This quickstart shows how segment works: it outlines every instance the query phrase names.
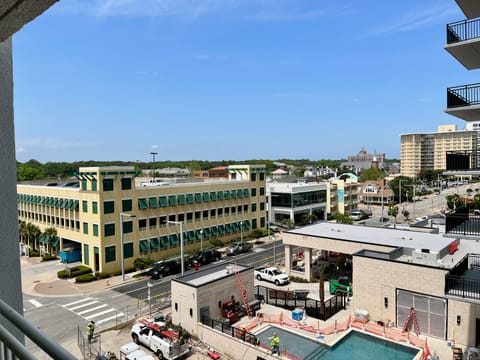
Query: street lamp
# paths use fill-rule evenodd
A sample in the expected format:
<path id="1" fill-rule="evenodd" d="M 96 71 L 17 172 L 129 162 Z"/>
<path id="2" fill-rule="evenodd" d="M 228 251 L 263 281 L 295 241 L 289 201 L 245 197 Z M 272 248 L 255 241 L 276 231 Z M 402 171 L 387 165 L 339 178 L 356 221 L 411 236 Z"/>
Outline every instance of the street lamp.
<path id="1" fill-rule="evenodd" d="M 203 251 L 203 230 L 201 229 L 199 233 L 200 233 L 201 251 Z"/>
<path id="2" fill-rule="evenodd" d="M 121 266 L 122 278 L 123 282 L 125 279 L 125 275 L 124 256 L 124 242 L 123 223 L 123 217 L 128 217 L 133 218 L 137 216 L 135 214 L 121 213 L 120 214 L 120 227 L 121 247 Z"/>
<path id="3" fill-rule="evenodd" d="M 153 183 L 155 183 L 155 156 L 159 153 L 151 151 L 153 152 L 150 152 L 150 153 L 152 156 L 153 174 Z"/>
<path id="4" fill-rule="evenodd" d="M 151 287 L 153 287 L 153 284 L 150 283 L 150 281 L 148 281 L 147 286 L 148 297 L 149 307 L 149 317 L 151 317 L 151 312 L 152 314 L 151 307 Z"/>
<path id="5" fill-rule="evenodd" d="M 399 180 L 399 202 L 398 202 L 401 206 L 402 200 L 401 186 L 402 182 L 406 182 L 406 180 Z"/>
<path id="6" fill-rule="evenodd" d="M 176 224 L 180 226 L 180 243 L 181 255 L 180 253 L 181 259 L 181 276 L 185 275 L 184 274 L 184 252 L 183 233 L 183 221 L 173 221 L 167 220 L 166 222 L 170 224 Z"/>
<path id="7" fill-rule="evenodd" d="M 243 246 L 243 221 L 240 221 L 241 238 L 241 243 Z"/>
<path id="8" fill-rule="evenodd" d="M 268 203 L 268 207 L 267 212 L 268 210 L 267 217 L 267 235 L 269 240 L 272 240 L 270 239 L 271 221 L 271 214 L 272 210 L 271 199 L 272 195 L 271 190 L 268 194 L 268 200 L 267 198 Z M 273 241 L 273 265 L 275 265 L 276 254 L 276 250 L 275 239 Z"/>
<path id="9" fill-rule="evenodd" d="M 416 190 L 415 187 L 416 189 L 416 184 L 412 184 L 414 185 L 406 185 L 409 186 L 413 187 L 413 215 L 414 219 L 416 217 L 415 214 L 415 204 L 416 198 L 415 200 L 416 195 L 415 194 Z"/>

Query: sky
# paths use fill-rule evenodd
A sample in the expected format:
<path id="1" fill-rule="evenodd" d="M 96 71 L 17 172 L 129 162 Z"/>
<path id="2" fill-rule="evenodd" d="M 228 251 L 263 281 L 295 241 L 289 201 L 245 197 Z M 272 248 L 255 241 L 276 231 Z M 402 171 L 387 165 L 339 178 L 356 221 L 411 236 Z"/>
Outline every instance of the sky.
<path id="1" fill-rule="evenodd" d="M 400 134 L 436 131 L 439 125 L 456 124 L 462 130 L 466 123 L 444 113 L 447 87 L 474 83 L 473 76 L 444 50 L 446 24 L 466 18 L 453 0 L 411 0 L 395 1 L 373 0 L 336 2 L 316 0 L 62 0 L 18 32 L 13 39 L 16 149 L 18 161 L 38 160 L 43 163 L 61 161 L 152 161 L 151 152 L 157 152 L 156 161 L 173 160 L 322 159 L 344 159 L 364 149 L 371 153 L 385 153 L 388 159 L 400 157 Z"/>

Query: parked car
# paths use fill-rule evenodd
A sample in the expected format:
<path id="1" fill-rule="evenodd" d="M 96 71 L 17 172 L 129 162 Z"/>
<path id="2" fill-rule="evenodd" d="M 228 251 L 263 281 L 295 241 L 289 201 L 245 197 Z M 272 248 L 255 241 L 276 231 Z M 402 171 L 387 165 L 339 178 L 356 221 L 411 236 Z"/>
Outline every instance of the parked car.
<path id="1" fill-rule="evenodd" d="M 174 260 L 164 260 L 166 261 L 161 261 L 155 264 L 153 268 L 149 271 L 149 273 L 152 279 L 159 279 L 169 275 L 174 275 L 180 272 L 181 270 L 181 266 L 180 261 Z"/>
<path id="2" fill-rule="evenodd" d="M 218 260 L 221 258 L 221 254 L 217 249 L 213 248 L 209 248 L 201 251 L 195 255 L 190 259 L 190 266 L 194 266 L 193 265 L 196 260 L 200 265 L 205 265 Z"/>
<path id="3" fill-rule="evenodd" d="M 289 283 L 289 279 L 288 275 L 280 271 L 278 268 L 274 267 L 269 267 L 267 268 L 258 268 L 254 270 L 254 274 L 255 278 L 259 281 L 263 280 L 271 282 L 278 286 L 279 285 L 284 285 Z"/>
<path id="4" fill-rule="evenodd" d="M 227 248 L 227 255 L 230 256 L 237 255 L 239 254 L 248 252 L 252 250 L 253 248 L 252 244 L 247 242 L 236 242 Z"/>

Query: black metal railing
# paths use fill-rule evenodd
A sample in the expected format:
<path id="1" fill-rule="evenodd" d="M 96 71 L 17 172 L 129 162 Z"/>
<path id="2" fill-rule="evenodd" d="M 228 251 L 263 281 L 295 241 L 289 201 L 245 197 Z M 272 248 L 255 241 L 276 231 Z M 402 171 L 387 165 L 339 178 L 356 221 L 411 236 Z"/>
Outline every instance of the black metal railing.
<path id="1" fill-rule="evenodd" d="M 480 37 L 480 19 L 474 19 L 470 20 L 464 20 L 452 23 L 447 25 L 447 44 L 450 44 L 468 40 L 478 38 Z"/>
<path id="2" fill-rule="evenodd" d="M 480 104 L 480 84 L 476 83 L 477 84 L 471 84 L 447 88 L 447 108 L 451 108 L 468 106 Z"/>
<path id="3" fill-rule="evenodd" d="M 336 295 L 332 297 L 324 302 L 309 298 L 300 293 L 287 290 L 279 290 L 257 285 L 255 291 L 255 297 L 258 299 L 263 301 L 267 304 L 290 310 L 301 307 L 305 309 L 307 315 L 317 319 L 325 321 L 341 310 L 345 308 L 347 294 L 342 294 Z"/>
<path id="4" fill-rule="evenodd" d="M 207 316 L 202 316 L 201 321 L 202 324 L 210 327 L 211 328 L 221 332 L 222 333 L 238 339 L 244 342 L 254 345 L 256 340 L 256 336 L 244 330 L 231 326 L 228 322 L 224 322 L 217 320 L 211 318 Z"/>
<path id="5" fill-rule="evenodd" d="M 468 254 L 446 275 L 445 282 L 445 294 L 447 295 L 459 297 L 467 299 L 480 300 L 480 280 L 478 276 L 471 276 L 473 271 L 473 273 L 480 272 L 480 254 Z"/>
<path id="6" fill-rule="evenodd" d="M 445 224 L 445 234 L 454 234 L 468 236 L 480 236 L 480 216 L 469 213 L 469 209 L 465 207 L 461 207 L 456 209 L 454 213 L 448 214 L 446 215 Z"/>

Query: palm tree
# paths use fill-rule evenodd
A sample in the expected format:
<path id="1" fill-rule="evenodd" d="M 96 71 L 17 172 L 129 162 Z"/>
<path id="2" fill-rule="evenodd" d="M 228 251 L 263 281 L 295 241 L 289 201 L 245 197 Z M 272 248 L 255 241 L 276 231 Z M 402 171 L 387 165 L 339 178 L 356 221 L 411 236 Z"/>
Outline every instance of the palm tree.
<path id="1" fill-rule="evenodd" d="M 27 223 L 27 231 L 29 242 L 33 239 L 34 243 L 33 249 L 35 250 L 37 247 L 36 241 L 39 236 L 40 236 L 41 232 L 40 228 L 37 226 L 31 223 Z"/>
<path id="2" fill-rule="evenodd" d="M 320 270 L 319 277 L 319 295 L 320 301 L 323 305 L 325 298 L 325 289 L 324 285 L 325 279 L 325 266 L 322 262 L 319 267 L 319 272 Z"/>
<path id="3" fill-rule="evenodd" d="M 55 238 L 57 236 L 57 232 L 56 228 L 52 227 L 49 227 L 44 230 L 43 234 L 48 240 L 48 244 L 52 244 L 51 243 Z M 50 255 L 51 253 L 52 248 L 50 245 Z"/>
<path id="4" fill-rule="evenodd" d="M 25 221 L 21 220 L 19 220 L 19 233 L 20 239 L 22 243 L 25 243 L 25 239 L 27 236 L 27 224 Z"/>

